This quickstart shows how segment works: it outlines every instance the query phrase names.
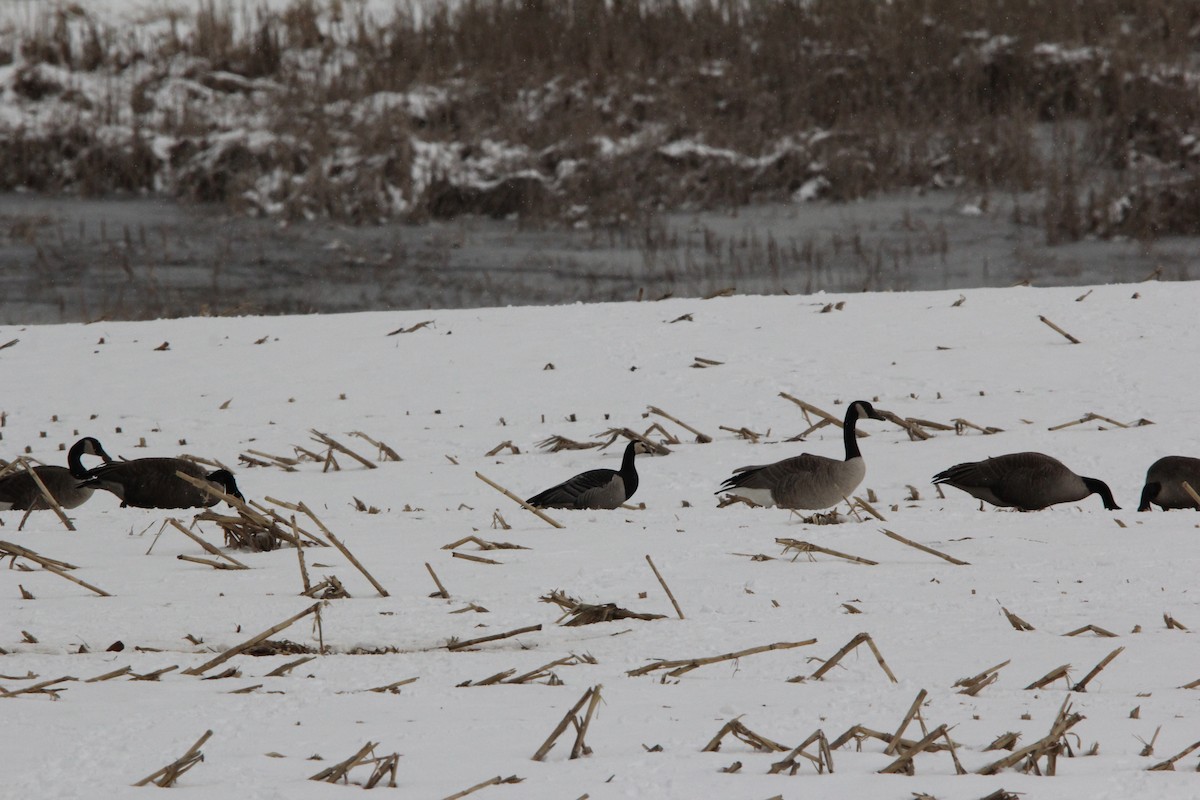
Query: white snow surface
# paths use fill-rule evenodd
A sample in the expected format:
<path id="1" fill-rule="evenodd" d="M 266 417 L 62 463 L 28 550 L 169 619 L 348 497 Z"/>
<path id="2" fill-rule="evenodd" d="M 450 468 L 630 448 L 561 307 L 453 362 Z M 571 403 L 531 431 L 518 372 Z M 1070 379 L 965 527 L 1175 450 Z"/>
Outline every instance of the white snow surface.
<path id="1" fill-rule="evenodd" d="M 1092 288 L 975 290 L 956 292 L 725 298 L 603 305 L 0 327 L 3 385 L 0 454 L 58 463 L 79 435 L 96 435 L 114 457 L 196 454 L 233 466 L 247 499 L 305 502 L 389 592 L 385 598 L 334 548 L 305 548 L 313 581 L 336 574 L 353 596 L 323 606 L 321 633 L 328 652 L 278 678 L 266 675 L 297 656 L 237 656 L 204 674 L 238 673 L 211 681 L 182 673 L 307 608 L 294 550 L 230 553 L 251 569 L 220 571 L 176 556 L 207 556 L 198 545 L 162 523 L 172 512 L 123 508 L 106 492 L 71 512 L 77 532 L 68 532 L 53 513 L 0 512 L 0 538 L 79 567 L 70 573 L 112 594 L 105 598 L 39 567 L 0 570 L 0 685 L 7 693 L 60 677 L 59 694 L 0 695 L 3 798 L 145 797 L 132 784 L 178 758 L 208 729 L 202 761 L 178 780 L 181 797 L 333 798 L 359 789 L 307 780 L 372 741 L 378 756 L 400 753 L 396 790 L 406 797 L 444 798 L 499 775 L 524 781 L 480 788 L 473 798 L 910 798 L 980 798 L 1001 788 L 1035 798 L 1197 798 L 1196 751 L 1167 771 L 1146 770 L 1200 740 L 1200 675 L 1197 514 L 1135 511 L 1146 467 L 1163 454 L 1200 455 L 1195 329 L 1200 283 L 1153 283 Z M 1003 432 L 937 430 L 920 442 L 892 423 L 863 421 L 867 481 L 882 516 L 822 527 L 783 510 L 718 505 L 713 491 L 734 468 L 807 452 L 840 456 L 842 436 L 830 426 L 788 443 L 809 424 L 783 391 L 839 415 L 859 397 L 903 417 L 1001 427 Z M 639 457 L 638 509 L 549 512 L 566 527 L 558 531 L 475 478 L 476 470 L 524 497 L 588 468 L 618 466 L 621 448 L 543 452 L 536 444 L 554 433 L 583 441 L 614 426 L 644 431 L 655 421 L 682 440 L 664 457 Z M 1032 514 L 988 509 L 957 489 L 940 498 L 929 477 L 952 464 L 1025 449 L 1046 452 L 1111 486 L 1123 510 L 1106 512 L 1098 496 Z M 797 775 L 767 773 L 786 754 L 759 752 L 729 735 L 716 753 L 701 750 L 730 719 L 790 749 L 820 729 L 832 741 L 853 726 L 893 733 L 922 688 L 929 694 L 907 737 L 948 724 L 965 776 L 947 751 L 916 754 L 913 776 L 879 774 L 893 759 L 878 738 L 833 750 L 833 774 L 822 774 L 804 757 Z M 1052 777 L 1013 770 L 975 774 L 1009 752 L 984 750 L 1002 733 L 1019 732 L 1018 748 L 1045 737 L 1064 702 L 1081 715 Z M 376 463 L 373 470 L 339 454 L 340 472 L 306 461 L 293 472 L 238 463 L 249 449 L 290 457 L 296 444 L 320 452 L 309 429 L 323 430 Z M 566 627 L 542 596 L 557 588 L 578 599 L 666 617 Z M 599 685 L 601 699 L 585 735 L 590 754 L 571 761 L 572 727 L 541 763 L 530 759 L 584 692 Z M 693 659 L 814 638 L 816 643 L 705 665 L 677 677 L 626 674 L 657 659 Z M 596 661 L 555 667 L 556 684 L 461 686 L 511 669 L 519 674 L 572 654 Z M 893 683 L 863 644 L 820 679 L 802 681 L 860 632 L 868 632 L 898 682 Z M 870 567 L 822 554 L 795 558 L 775 542 L 785 536 L 879 562 Z M 471 535 L 528 549 L 456 549 L 500 564 L 458 559 L 444 546 Z M 970 697 L 953 684 L 1006 662 L 995 682 Z M 449 652 L 446 644 L 541 624 L 541 630 Z M 970 563 L 959 567 L 882 535 L 884 528 Z M 271 638 L 319 645 L 308 617 Z M 357 430 L 393 446 L 404 460 L 382 462 Z M 679 619 L 645 559 L 651 556 L 687 618 Z M 707 444 L 647 408 L 653 405 L 714 438 Z M 1124 648 L 1081 692 L 1069 689 L 1116 648 Z M 1070 664 L 1070 679 L 1025 689 L 1055 668 Z M 1096 421 L 1048 430 L 1092 412 L 1132 426 Z M 1083 341 L 1073 345 L 1038 319 L 1041 314 Z M 198 534 L 221 547 L 220 529 L 203 521 Z M 431 597 L 434 568 L 451 598 Z M 763 435 L 757 444 L 726 430 L 744 427 Z M 1066 634 L 1091 624 L 1117 635 Z M 1002 606 L 1035 628 L 1016 631 Z M 350 784 L 363 784 L 372 769 L 351 770 Z M 484 455 L 507 440 L 521 451 Z M 396 692 L 367 691 L 413 677 Z M 156 681 L 132 678 L 173 666 Z M 128 665 L 130 674 L 87 683 Z M 694 369 L 696 356 L 722 363 Z M 381 512 L 356 511 L 354 497 Z M 492 527 L 496 510 L 512 529 Z"/>

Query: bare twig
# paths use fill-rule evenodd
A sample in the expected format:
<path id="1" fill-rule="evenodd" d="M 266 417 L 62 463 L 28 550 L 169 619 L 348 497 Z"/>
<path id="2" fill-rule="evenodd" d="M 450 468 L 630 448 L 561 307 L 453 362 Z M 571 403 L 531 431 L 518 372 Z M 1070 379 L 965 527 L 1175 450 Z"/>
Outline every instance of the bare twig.
<path id="1" fill-rule="evenodd" d="M 494 482 L 476 470 L 475 476 L 492 487 L 556 528 L 562 529 L 564 526 L 550 517 L 541 510 L 531 505 L 507 489 Z"/>
<path id="2" fill-rule="evenodd" d="M 645 557 L 652 570 L 671 602 L 680 620 L 686 619 L 675 597 L 663 578 L 661 574 L 648 553 Z"/>
<path id="3" fill-rule="evenodd" d="M 909 539 L 887 529 L 881 529 L 881 532 L 890 538 L 914 548 L 938 557 L 956 565 L 969 565 L 969 563 Z"/>
<path id="4" fill-rule="evenodd" d="M 627 671 L 626 675 L 633 676 L 643 675 L 653 671 L 666 669 L 671 671 L 667 674 L 672 677 L 677 677 L 701 666 L 736 659 L 755 654 L 810 645 L 816 643 L 816 638 L 794 642 L 782 642 L 750 648 L 739 651 L 716 656 L 691 659 L 673 660 L 663 660 Z"/>
<path id="5" fill-rule="evenodd" d="M 184 670 L 181 674 L 192 675 L 199 675 L 260 643 L 276 633 L 288 627 L 307 615 L 317 613 L 322 603 L 318 602 L 278 624 L 247 640 L 227 650 L 215 658 L 201 665 Z"/>

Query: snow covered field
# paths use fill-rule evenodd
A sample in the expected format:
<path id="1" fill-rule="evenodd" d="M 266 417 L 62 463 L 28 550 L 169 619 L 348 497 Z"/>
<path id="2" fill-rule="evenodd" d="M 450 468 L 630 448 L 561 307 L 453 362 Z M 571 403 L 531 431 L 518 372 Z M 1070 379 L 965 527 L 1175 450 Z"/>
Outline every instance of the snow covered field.
<path id="1" fill-rule="evenodd" d="M 981 798 L 1001 789 L 1039 798 L 1196 798 L 1196 751 L 1167 771 L 1147 771 L 1200 739 L 1200 673 L 1197 520 L 1192 512 L 1135 512 L 1146 467 L 1162 454 L 1200 455 L 1194 333 L 1200 284 L 1145 284 L 1066 289 L 974 290 L 959 292 L 725 298 L 652 303 L 0 328 L 3 391 L 0 455 L 61 463 L 79 435 L 96 435 L 113 456 L 197 454 L 233 466 L 247 499 L 305 502 L 389 592 L 385 598 L 334 548 L 305 548 L 312 582 L 335 574 L 353 597 L 329 601 L 320 612 L 325 653 L 275 678 L 267 675 L 300 655 L 238 656 L 197 676 L 183 673 L 307 608 L 294 549 L 230 553 L 250 570 L 217 570 L 176 556 L 212 557 L 164 522 L 167 512 L 123 508 L 104 492 L 71 513 L 78 531 L 69 533 L 52 513 L 0 512 L 0 538 L 79 567 L 69 573 L 111 594 L 105 598 L 40 568 L 0 570 L 0 686 L 8 693 L 69 676 L 49 690 L 0 698 L 4 798 L 142 797 L 131 785 L 181 756 L 208 729 L 203 761 L 177 781 L 188 797 L 334 797 L 360 789 L 306 780 L 373 742 L 376 756 L 400 754 L 396 783 L 404 797 L 446 798 L 497 776 L 524 780 L 479 788 L 474 798 L 735 798 Z M 809 424 L 782 391 L 839 415 L 859 397 L 899 415 L 948 424 L 957 417 L 1001 432 L 934 430 L 920 442 L 891 422 L 863 421 L 866 482 L 882 517 L 818 527 L 782 510 L 718 505 L 712 493 L 733 468 L 807 452 L 839 456 L 842 437 L 830 426 L 787 444 Z M 474 477 L 476 470 L 524 497 L 590 467 L 617 467 L 621 448 L 541 452 L 536 443 L 556 434 L 583 442 L 614 426 L 644 431 L 655 422 L 682 440 L 666 457 L 639 457 L 641 509 L 550 513 L 566 527 L 557 531 Z M 957 462 L 1036 449 L 1110 485 L 1122 510 L 1106 513 L 1098 497 L 1032 514 L 994 511 L 953 488 L 939 498 L 929 476 Z M 854 726 L 892 734 L 922 689 L 928 694 L 905 739 L 947 724 L 963 776 L 949 750 L 917 753 L 911 776 L 878 773 L 896 759 L 876 737 L 834 748 L 830 775 L 801 755 L 797 774 L 767 774 L 788 752 L 761 752 L 728 735 L 716 753 L 701 751 L 730 719 L 790 750 L 820 729 L 831 743 Z M 293 472 L 238 463 L 248 450 L 293 457 L 295 444 L 323 454 L 309 429 L 322 430 L 375 462 L 376 448 L 349 433 L 359 430 L 393 447 L 403 459 L 368 468 L 339 454 L 340 472 L 306 461 Z M 1083 719 L 1069 729 L 1052 778 L 1011 768 L 980 774 L 1010 751 L 985 749 L 1003 733 L 1018 732 L 1017 750 L 1046 737 L 1065 700 Z M 585 735 L 590 754 L 571 761 L 572 727 L 540 763 L 530 759 L 574 704 L 594 686 L 601 696 Z M 578 600 L 666 616 L 562 627 L 559 607 L 538 599 L 557 589 Z M 685 660 L 813 638 L 815 643 L 705 665 L 675 677 L 627 674 L 658 659 Z M 794 538 L 878 562 L 876 566 L 784 553 L 776 538 Z M 894 684 L 863 643 L 817 681 L 809 677 L 859 632 L 868 633 L 897 680 Z M 513 677 L 571 655 L 546 680 L 461 687 L 511 669 Z M 271 638 L 319 646 L 308 616 Z M 959 567 L 882 535 L 883 527 L 970 564 Z M 446 644 L 541 625 L 542 629 L 450 652 Z M 953 684 L 1007 662 L 973 697 Z M 443 548 L 470 535 L 528 549 Z M 651 556 L 687 618 L 679 620 L 644 556 Z M 647 406 L 655 406 L 714 438 L 706 445 Z M 1082 690 L 1068 690 L 1117 648 L 1123 648 Z M 1049 431 L 1092 412 L 1134 427 L 1094 421 Z M 1040 313 L 1083 341 L 1073 345 L 1038 319 Z M 1069 678 L 1024 688 L 1069 663 Z M 199 535 L 220 546 L 220 529 L 205 521 Z M 435 597 L 428 562 L 451 596 Z M 756 444 L 721 427 L 762 433 Z M 358 766 L 349 779 L 361 785 L 372 767 Z M 1018 632 L 1003 607 L 1034 628 Z M 492 528 L 496 510 L 512 529 Z"/>

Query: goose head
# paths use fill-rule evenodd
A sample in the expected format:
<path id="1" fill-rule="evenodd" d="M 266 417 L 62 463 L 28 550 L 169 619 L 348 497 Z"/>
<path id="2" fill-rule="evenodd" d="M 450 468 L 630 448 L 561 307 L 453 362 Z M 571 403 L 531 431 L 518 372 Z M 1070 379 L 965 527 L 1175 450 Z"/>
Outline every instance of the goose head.
<path id="1" fill-rule="evenodd" d="M 870 402 L 863 400 L 857 400 L 852 403 L 847 410 L 846 417 L 846 422 L 851 422 L 864 417 L 871 419 L 882 421 L 886 421 L 886 418 L 876 411 Z"/>
<path id="2" fill-rule="evenodd" d="M 81 459 L 83 455 L 89 455 L 101 458 L 105 464 L 112 463 L 112 459 L 103 448 L 99 440 L 93 437 L 84 437 L 77 441 L 70 450 L 68 456 L 68 464 L 72 475 L 77 478 L 89 478 L 88 470 L 83 467 Z"/>
<path id="3" fill-rule="evenodd" d="M 239 490 L 234 477 L 232 473 L 225 469 L 218 469 L 206 475 L 207 480 L 219 485 L 225 493 L 233 496 L 244 502 L 245 499 Z"/>

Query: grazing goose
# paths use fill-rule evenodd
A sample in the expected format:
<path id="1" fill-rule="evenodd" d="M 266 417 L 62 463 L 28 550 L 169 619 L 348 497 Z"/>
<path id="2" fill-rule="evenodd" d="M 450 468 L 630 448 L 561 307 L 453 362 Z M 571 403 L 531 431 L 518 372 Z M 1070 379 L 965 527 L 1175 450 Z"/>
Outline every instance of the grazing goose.
<path id="1" fill-rule="evenodd" d="M 1168 456 L 1155 461 L 1147 471 L 1146 482 L 1142 492 L 1138 511 L 1150 511 L 1152 502 L 1164 510 L 1175 509 L 1198 509 L 1197 502 L 1182 488 L 1182 483 L 1186 481 L 1194 490 L 1200 492 L 1200 459 L 1181 456 Z"/>
<path id="2" fill-rule="evenodd" d="M 615 509 L 632 497 L 640 484 L 634 463 L 635 455 L 651 451 L 642 441 L 632 440 L 625 449 L 620 470 L 604 469 L 593 469 L 579 474 L 530 498 L 526 502 L 530 505 L 541 508 L 592 509 Z"/>
<path id="3" fill-rule="evenodd" d="M 54 466 L 35 466 L 33 470 L 63 509 L 71 509 L 79 506 L 92 496 L 93 488 L 80 486 L 80 480 L 88 478 L 89 474 L 82 464 L 82 455 L 98 456 L 108 463 L 112 461 L 97 439 L 85 436 L 74 444 L 68 454 L 68 467 Z M 29 474 L 23 470 L 18 470 L 0 480 L 0 510 L 40 510 L 49 508 L 41 491 Z"/>
<path id="4" fill-rule="evenodd" d="M 234 477 L 228 470 L 222 469 L 207 473 L 198 465 L 186 459 L 163 457 L 152 457 L 111 463 L 95 468 L 88 473 L 89 477 L 81 486 L 105 489 L 121 499 L 121 507 L 170 508 L 209 507 L 219 502 L 217 498 L 207 494 L 197 487 L 176 476 L 177 471 L 208 481 L 217 488 L 240 499 L 244 499 L 238 489 Z"/>
<path id="5" fill-rule="evenodd" d="M 946 484 L 962 490 L 983 501 L 1001 507 L 1012 507 L 1024 511 L 1038 510 L 1060 503 L 1078 501 L 1094 493 L 1101 495 L 1106 510 L 1119 510 L 1107 485 L 1098 479 L 1078 476 L 1055 458 L 1036 452 L 1022 452 L 998 456 L 977 462 L 961 463 L 939 473 L 933 477 L 933 484 Z"/>
<path id="6" fill-rule="evenodd" d="M 825 509 L 836 505 L 849 495 L 863 480 L 866 470 L 856 437 L 856 423 L 861 416 L 880 421 L 884 419 L 869 402 L 860 400 L 851 403 L 846 412 L 843 428 L 845 459 L 839 460 L 807 453 L 766 465 L 740 467 L 723 482 L 717 493 L 728 492 L 759 505 L 798 509 Z"/>

